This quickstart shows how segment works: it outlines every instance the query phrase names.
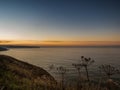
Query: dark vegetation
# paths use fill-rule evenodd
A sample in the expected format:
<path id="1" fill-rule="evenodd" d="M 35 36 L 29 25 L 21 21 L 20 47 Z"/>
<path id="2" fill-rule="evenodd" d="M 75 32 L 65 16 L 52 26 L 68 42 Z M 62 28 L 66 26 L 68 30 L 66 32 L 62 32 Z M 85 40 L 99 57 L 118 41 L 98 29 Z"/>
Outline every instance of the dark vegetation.
<path id="1" fill-rule="evenodd" d="M 0 90 L 45 90 L 47 88 L 52 88 L 50 84 L 55 84 L 56 82 L 55 80 L 48 72 L 41 68 L 27 63 L 25 62 L 23 62 L 9 56 L 4 55 L 0 55 Z"/>
<path id="2" fill-rule="evenodd" d="M 57 82 L 56 81 L 48 72 L 41 68 L 18 60 L 9 56 L 4 55 L 0 55 L 0 90 L 120 90 L 120 82 L 119 80 L 115 80 L 112 76 L 118 74 L 120 74 L 119 70 L 114 67 L 115 66 L 109 65 L 102 65 L 98 68 L 102 73 L 100 74 L 102 74 L 99 80 L 96 82 L 92 80 L 89 74 L 89 70 L 90 70 L 89 66 L 93 64 L 94 64 L 95 61 L 93 59 L 84 57 L 85 56 L 81 56 L 81 59 L 79 63 L 73 63 L 72 65 L 75 69 L 77 72 L 78 76 L 76 77 L 75 84 L 67 84 L 66 81 L 66 75 L 70 70 L 62 66 L 56 67 L 58 66 L 52 65 L 49 66 L 50 71 L 56 71 L 59 75 L 61 80 Z M 84 70 L 85 72 L 84 74 L 81 70 Z"/>
<path id="3" fill-rule="evenodd" d="M 60 90 L 120 90 L 120 76 L 119 79 L 117 80 L 116 80 L 111 76 L 117 75 L 115 74 L 119 74 L 120 75 L 120 71 L 113 66 L 111 65 L 102 65 L 99 67 L 98 68 L 102 74 L 102 75 L 98 81 L 97 82 L 90 79 L 89 72 L 89 66 L 93 64 L 95 61 L 93 59 L 84 57 L 85 56 L 81 56 L 81 58 L 80 62 L 75 64 L 74 62 L 72 65 L 74 67 L 78 74 L 78 77 L 75 78 L 77 78 L 76 81 L 76 86 L 75 84 L 73 85 L 68 85 L 64 83 L 66 78 L 65 77 L 66 74 L 69 70 L 62 66 L 58 67 L 57 67 L 53 65 L 52 65 L 48 68 L 51 70 L 56 70 L 60 76 L 61 78 L 61 82 L 57 83 L 61 85 L 59 85 Z M 86 73 L 84 76 L 83 73 L 81 71 L 83 69 Z M 87 78 L 84 78 L 85 77 Z"/>

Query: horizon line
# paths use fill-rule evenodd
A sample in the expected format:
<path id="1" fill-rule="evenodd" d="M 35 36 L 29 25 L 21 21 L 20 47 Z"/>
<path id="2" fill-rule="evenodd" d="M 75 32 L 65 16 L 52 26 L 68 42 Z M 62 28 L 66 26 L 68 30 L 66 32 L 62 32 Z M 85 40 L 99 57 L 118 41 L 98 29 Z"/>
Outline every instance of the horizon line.
<path id="1" fill-rule="evenodd" d="M 38 40 L 40 41 L 36 40 L 0 40 L 0 45 L 24 45 L 33 46 L 31 45 L 36 46 L 120 46 L 120 41 L 59 41 L 53 40 L 49 41 L 51 40 L 46 41 L 42 41 Z"/>

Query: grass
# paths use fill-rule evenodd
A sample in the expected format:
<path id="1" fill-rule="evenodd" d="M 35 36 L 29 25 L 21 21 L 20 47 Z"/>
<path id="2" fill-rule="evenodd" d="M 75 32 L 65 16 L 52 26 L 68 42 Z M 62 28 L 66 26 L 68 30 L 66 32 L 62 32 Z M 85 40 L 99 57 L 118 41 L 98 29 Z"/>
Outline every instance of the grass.
<path id="1" fill-rule="evenodd" d="M 102 65 L 102 69 L 101 69 L 106 76 L 105 75 L 103 79 L 101 76 L 98 82 L 90 80 L 89 71 L 89 65 L 91 65 L 91 59 L 89 58 L 83 59 L 83 55 L 82 58 L 82 60 L 86 60 L 76 64 L 72 64 L 74 68 L 76 68 L 77 73 L 78 71 L 78 77 L 76 77 L 77 79 L 74 84 L 72 83 L 66 83 L 65 85 L 65 76 L 67 72 L 69 72 L 70 71 L 66 68 L 61 66 L 59 67 L 54 67 L 52 64 L 50 67 L 51 70 L 54 69 L 58 72 L 61 78 L 61 82 L 56 82 L 56 81 L 48 72 L 41 68 L 24 62 L 22 62 L 16 59 L 9 56 L 1 55 L 0 56 L 0 90 L 120 90 L 120 83 L 118 79 L 116 80 L 111 77 L 115 74 L 117 74 L 119 74 L 119 71 L 114 67 L 109 65 L 108 66 L 104 65 Z M 85 70 L 86 72 L 87 73 L 83 76 L 87 78 L 84 78 L 80 75 L 82 74 L 81 69 Z M 109 71 L 113 74 L 109 76 L 107 75 L 109 74 L 105 72 L 109 72 Z M 88 70 L 84 69 L 86 66 L 87 64 L 87 69 Z M 84 66 L 81 65 L 85 64 L 84 65 Z M 116 69 L 117 71 L 117 73 L 116 73 Z M 114 73 L 113 72 L 114 69 Z M 116 82 L 117 81 L 119 82 Z"/>
<path id="2" fill-rule="evenodd" d="M 0 55 L 0 90 L 1 90 L 2 87 L 3 89 L 4 90 L 45 90 L 45 88 L 51 88 L 50 83 L 56 83 L 55 79 L 46 71 L 43 69 L 39 67 L 37 67 L 33 65 L 17 60 L 14 58 L 8 56 L 2 55 Z"/>
<path id="3" fill-rule="evenodd" d="M 68 70 L 64 67 L 63 66 L 57 67 L 53 65 L 50 66 L 50 70 L 53 69 L 55 70 L 55 68 L 57 73 L 58 69 L 59 68 L 60 68 L 59 73 L 57 74 L 59 74 L 61 78 L 61 82 L 57 83 L 60 84 L 57 86 L 61 89 L 59 90 L 120 90 L 120 84 L 119 77 L 116 81 L 114 78 L 112 78 L 113 75 L 120 74 L 120 71 L 113 66 L 111 65 L 102 65 L 97 69 L 101 69 L 99 70 L 104 73 L 103 75 L 99 77 L 98 81 L 94 80 L 96 81 L 92 80 L 94 79 L 90 80 L 91 79 L 89 75 L 89 65 L 92 65 L 94 62 L 95 61 L 90 58 L 86 58 L 83 56 L 81 56 L 81 58 L 80 62 L 76 64 L 72 64 L 72 65 L 78 73 L 78 77 L 75 78 L 77 78 L 76 80 L 76 84 L 73 85 L 73 83 L 71 84 L 64 84 L 65 80 L 65 76 L 67 72 L 65 71 Z M 82 68 L 86 73 L 85 76 L 81 71 Z M 83 74 L 84 76 L 84 77 L 82 76 Z M 74 80 L 73 82 L 75 82 Z"/>

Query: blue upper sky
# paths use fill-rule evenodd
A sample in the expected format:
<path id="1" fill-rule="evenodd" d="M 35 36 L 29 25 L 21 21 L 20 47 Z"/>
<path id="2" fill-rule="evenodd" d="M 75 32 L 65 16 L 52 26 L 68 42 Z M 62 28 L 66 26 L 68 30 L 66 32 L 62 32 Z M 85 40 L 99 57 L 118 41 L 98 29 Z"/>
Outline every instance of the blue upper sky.
<path id="1" fill-rule="evenodd" d="M 120 41 L 120 0 L 0 0 L 0 29 L 1 33 L 0 34 L 1 39 L 5 39 L 15 40 L 13 39 L 22 40 L 51 40 L 80 41 Z"/>

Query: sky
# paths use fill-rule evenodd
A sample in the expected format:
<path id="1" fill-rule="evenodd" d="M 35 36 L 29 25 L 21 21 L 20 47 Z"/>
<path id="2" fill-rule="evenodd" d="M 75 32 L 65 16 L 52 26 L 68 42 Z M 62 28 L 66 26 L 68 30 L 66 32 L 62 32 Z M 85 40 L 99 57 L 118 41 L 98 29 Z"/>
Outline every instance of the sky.
<path id="1" fill-rule="evenodd" d="M 0 43 L 5 44 L 39 44 L 40 46 L 41 42 L 44 45 L 48 44 L 49 45 L 82 45 L 102 45 L 100 44 L 109 45 L 120 45 L 120 1 L 118 0 L 0 0 Z"/>

